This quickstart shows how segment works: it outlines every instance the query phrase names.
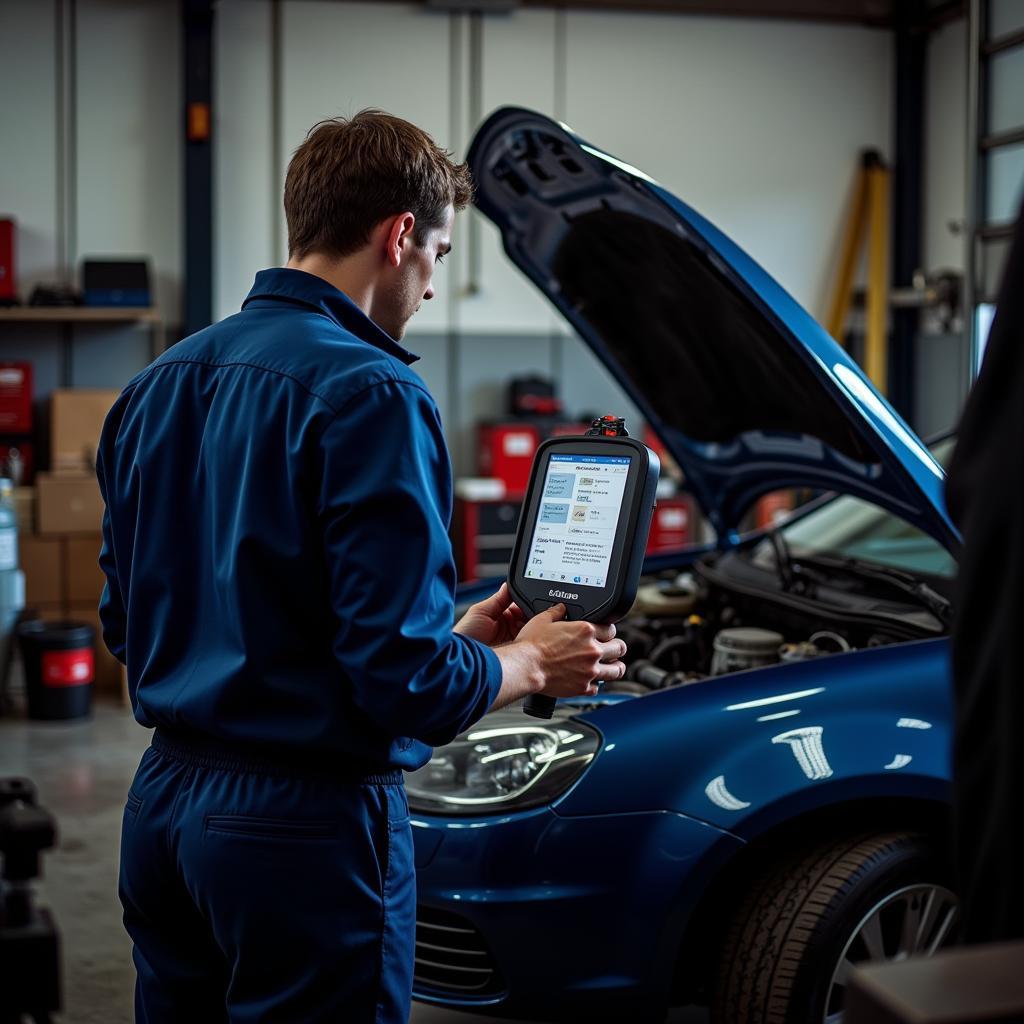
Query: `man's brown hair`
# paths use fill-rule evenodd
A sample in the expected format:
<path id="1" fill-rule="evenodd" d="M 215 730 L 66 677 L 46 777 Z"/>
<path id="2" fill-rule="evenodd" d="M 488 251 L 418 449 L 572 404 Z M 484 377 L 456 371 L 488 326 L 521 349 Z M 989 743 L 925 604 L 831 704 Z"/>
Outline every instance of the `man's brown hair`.
<path id="1" fill-rule="evenodd" d="M 293 155 L 285 179 L 284 204 L 288 228 L 289 257 L 301 257 L 316 251 L 337 258 L 347 256 L 367 244 L 373 227 L 389 216 L 408 210 L 415 216 L 414 240 L 423 245 L 428 229 L 442 226 L 448 204 L 462 210 L 472 199 L 472 184 L 467 164 L 453 164 L 450 153 L 439 147 L 427 133 L 410 122 L 371 107 L 349 118 L 335 118 L 317 123 Z"/>

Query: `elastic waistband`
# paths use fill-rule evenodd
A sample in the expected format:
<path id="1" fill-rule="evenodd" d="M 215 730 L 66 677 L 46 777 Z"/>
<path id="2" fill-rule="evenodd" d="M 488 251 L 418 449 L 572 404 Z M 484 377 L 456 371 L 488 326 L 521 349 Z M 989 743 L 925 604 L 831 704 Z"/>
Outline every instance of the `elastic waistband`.
<path id="1" fill-rule="evenodd" d="M 169 731 L 157 728 L 150 745 L 160 754 L 196 767 L 305 779 L 325 779 L 339 782 L 372 785 L 394 785 L 403 783 L 403 772 L 399 769 L 387 769 L 346 758 L 342 755 L 333 756 L 323 755 L 312 757 L 307 753 L 276 750 L 267 752 L 238 747 L 215 737 Z"/>

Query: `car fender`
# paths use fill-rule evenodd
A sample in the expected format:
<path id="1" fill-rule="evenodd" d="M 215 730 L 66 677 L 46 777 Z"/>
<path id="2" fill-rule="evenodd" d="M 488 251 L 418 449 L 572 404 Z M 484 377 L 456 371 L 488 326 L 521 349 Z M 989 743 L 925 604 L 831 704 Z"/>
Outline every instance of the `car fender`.
<path id="1" fill-rule="evenodd" d="M 831 657 L 735 673 L 594 710 L 580 717 L 602 733 L 602 749 L 580 781 L 555 807 L 560 815 L 670 810 L 707 822 L 746 841 L 786 819 L 836 803 L 873 798 L 948 800 L 951 710 L 948 641 L 942 638 L 856 651 Z"/>

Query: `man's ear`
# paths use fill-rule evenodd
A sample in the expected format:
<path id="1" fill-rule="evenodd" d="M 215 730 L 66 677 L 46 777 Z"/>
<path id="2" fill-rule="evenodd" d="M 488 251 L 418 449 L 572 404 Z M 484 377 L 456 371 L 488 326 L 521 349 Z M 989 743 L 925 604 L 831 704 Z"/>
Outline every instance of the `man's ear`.
<path id="1" fill-rule="evenodd" d="M 393 217 L 387 226 L 386 245 L 386 258 L 391 265 L 397 268 L 400 264 L 406 245 L 413 242 L 413 231 L 416 221 L 414 214 L 408 210 Z"/>

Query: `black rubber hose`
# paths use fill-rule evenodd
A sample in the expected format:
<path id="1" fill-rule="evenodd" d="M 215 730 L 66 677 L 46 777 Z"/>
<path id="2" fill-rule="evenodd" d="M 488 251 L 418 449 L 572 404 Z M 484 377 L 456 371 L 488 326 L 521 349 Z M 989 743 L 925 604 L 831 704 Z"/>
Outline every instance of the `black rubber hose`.
<path id="1" fill-rule="evenodd" d="M 676 670 L 689 667 L 677 656 L 670 662 L 666 663 L 666 658 L 684 650 L 690 651 L 691 645 L 691 639 L 687 636 L 672 636 L 662 641 L 654 647 L 649 656 L 649 660 L 659 667 L 668 670 Z"/>

